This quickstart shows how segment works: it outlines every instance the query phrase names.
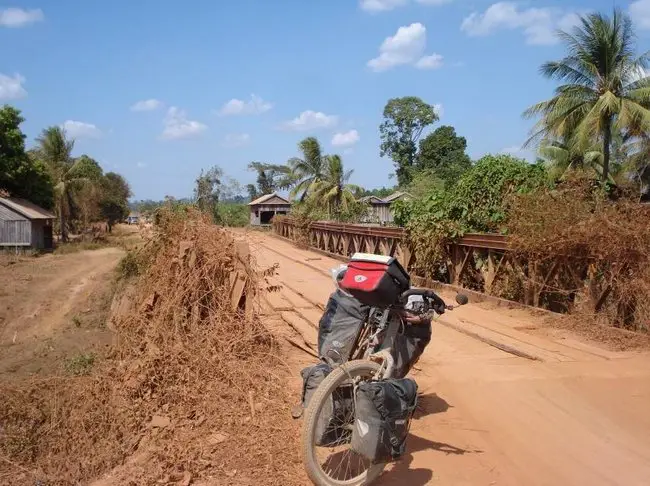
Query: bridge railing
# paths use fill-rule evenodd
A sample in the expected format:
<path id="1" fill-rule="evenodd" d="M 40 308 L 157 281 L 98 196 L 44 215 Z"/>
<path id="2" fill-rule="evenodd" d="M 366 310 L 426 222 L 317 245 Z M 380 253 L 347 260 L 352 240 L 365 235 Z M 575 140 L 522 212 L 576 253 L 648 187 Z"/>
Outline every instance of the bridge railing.
<path id="1" fill-rule="evenodd" d="M 534 262 L 523 260 L 511 251 L 507 237 L 499 234 L 467 234 L 448 247 L 449 259 L 446 263 L 445 283 L 460 286 L 466 286 L 489 295 L 504 297 L 534 306 L 541 306 L 558 311 L 566 311 L 567 294 L 586 288 L 592 306 L 596 311 L 609 290 L 598 282 L 589 282 L 589 262 L 558 256 L 554 261 Z M 274 223 L 274 230 L 278 235 L 295 241 L 299 239 L 299 232 L 311 248 L 337 256 L 349 257 L 356 252 L 376 253 L 395 257 L 412 275 L 426 278 L 429 273 L 418 264 L 403 228 L 370 226 L 329 222 L 312 222 L 305 228 L 298 228 L 292 218 L 282 218 Z M 512 290 L 504 289 L 508 284 L 516 288 Z M 520 283 L 513 284 L 514 279 Z"/>

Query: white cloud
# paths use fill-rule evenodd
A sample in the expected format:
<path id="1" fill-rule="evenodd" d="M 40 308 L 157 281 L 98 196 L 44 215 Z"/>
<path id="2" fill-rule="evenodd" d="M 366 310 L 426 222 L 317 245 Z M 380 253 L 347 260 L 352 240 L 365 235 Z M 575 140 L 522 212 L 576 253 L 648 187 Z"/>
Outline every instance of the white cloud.
<path id="1" fill-rule="evenodd" d="M 310 110 L 302 112 L 299 116 L 290 121 L 284 123 L 283 127 L 288 130 L 301 131 L 307 131 L 317 129 L 334 127 L 338 122 L 338 117 L 334 115 L 327 115 L 321 112 L 317 112 Z"/>
<path id="2" fill-rule="evenodd" d="M 28 92 L 24 89 L 23 84 L 25 82 L 25 78 L 18 74 L 11 76 L 0 73 L 0 100 L 13 100 L 26 97 Z"/>
<path id="3" fill-rule="evenodd" d="M 455 0 L 416 0 L 416 2 L 423 5 L 432 6 L 436 6 L 443 5 L 449 3 L 450 3 Z"/>
<path id="4" fill-rule="evenodd" d="M 629 8 L 629 12 L 632 19 L 637 24 L 639 28 L 644 29 L 650 29 L 650 0 L 639 0 L 630 4 Z"/>
<path id="5" fill-rule="evenodd" d="M 220 109 L 219 114 L 223 116 L 234 115 L 250 115 L 261 114 L 270 110 L 273 106 L 273 104 L 265 101 L 260 97 L 252 93 L 249 101 L 240 100 L 234 98 L 224 104 L 222 108 Z"/>
<path id="6" fill-rule="evenodd" d="M 441 119 L 444 115 L 444 109 L 443 105 L 438 103 L 439 104 L 434 104 L 433 107 L 436 114 L 438 115 L 439 119 Z"/>
<path id="7" fill-rule="evenodd" d="M 439 54 L 435 53 L 434 54 L 427 56 L 421 58 L 416 62 L 415 67 L 419 69 L 436 69 L 442 67 L 443 63 L 443 56 Z"/>
<path id="8" fill-rule="evenodd" d="M 35 22 L 41 21 L 45 18 L 41 9 L 34 9 L 26 10 L 18 8 L 6 8 L 1 10 L 0 11 L 0 26 L 15 28 L 22 27 Z"/>
<path id="9" fill-rule="evenodd" d="M 89 123 L 78 121 L 70 120 L 66 120 L 62 125 L 62 127 L 70 137 L 74 139 L 93 138 L 98 138 L 102 136 L 102 132 L 96 125 Z"/>
<path id="10" fill-rule="evenodd" d="M 147 164 L 143 162 L 139 162 L 135 165 L 139 168 L 146 168 L 147 166 Z"/>
<path id="11" fill-rule="evenodd" d="M 403 26 L 399 28 L 394 36 L 387 37 L 382 43 L 379 49 L 379 56 L 367 62 L 367 66 L 378 73 L 400 65 L 412 65 L 424 69 L 429 69 L 442 66 L 442 56 L 435 54 L 422 57 L 426 46 L 426 27 L 420 23 L 414 23 L 408 26 Z"/>
<path id="12" fill-rule="evenodd" d="M 146 111 L 152 111 L 157 109 L 163 106 L 162 102 L 156 99 L 148 99 L 146 100 L 138 101 L 130 107 L 131 111 L 139 112 Z"/>
<path id="13" fill-rule="evenodd" d="M 371 12 L 379 12 L 392 10 L 398 7 L 405 5 L 409 0 L 360 0 L 360 5 L 361 9 Z"/>
<path id="14" fill-rule="evenodd" d="M 251 138 L 248 133 L 238 133 L 234 134 L 227 134 L 224 138 L 223 146 L 231 148 L 235 148 L 245 146 L 250 142 Z"/>
<path id="15" fill-rule="evenodd" d="M 361 139 L 356 129 L 353 129 L 346 132 L 336 133 L 333 137 L 331 143 L 334 146 L 349 147 L 357 143 Z"/>
<path id="16" fill-rule="evenodd" d="M 486 36 L 500 30 L 519 30 L 523 31 L 527 44 L 534 45 L 550 45 L 558 42 L 555 32 L 559 29 L 564 30 L 569 30 L 579 21 L 576 12 L 567 12 L 557 8 L 528 8 L 520 9 L 516 3 L 506 1 L 493 4 L 483 13 L 474 12 L 464 19 L 461 25 L 461 30 L 470 36 Z"/>
<path id="17" fill-rule="evenodd" d="M 188 119 L 185 111 L 173 106 L 170 107 L 164 120 L 165 127 L 161 135 L 161 138 L 167 140 L 173 140 L 193 138 L 204 132 L 207 128 L 207 126 L 200 122 Z"/>

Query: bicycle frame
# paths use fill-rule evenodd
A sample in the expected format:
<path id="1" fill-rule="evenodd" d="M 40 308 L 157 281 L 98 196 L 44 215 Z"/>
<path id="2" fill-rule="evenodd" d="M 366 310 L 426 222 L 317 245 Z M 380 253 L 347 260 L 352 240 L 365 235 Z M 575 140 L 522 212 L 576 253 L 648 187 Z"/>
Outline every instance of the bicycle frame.
<path id="1" fill-rule="evenodd" d="M 402 323 L 401 317 L 395 308 L 389 308 L 382 310 L 374 308 L 369 313 L 369 317 L 366 322 L 360 329 L 349 357 L 351 359 L 369 359 L 380 363 L 381 367 L 377 377 L 379 379 L 386 379 L 392 376 L 394 365 L 394 360 L 392 356 L 392 350 L 395 338 Z M 381 317 L 377 326 L 371 325 L 370 318 L 377 312 L 381 312 Z M 366 345 L 362 355 L 354 357 L 360 350 L 361 352 L 364 342 Z M 383 334 L 381 340 L 377 340 L 380 334 Z"/>

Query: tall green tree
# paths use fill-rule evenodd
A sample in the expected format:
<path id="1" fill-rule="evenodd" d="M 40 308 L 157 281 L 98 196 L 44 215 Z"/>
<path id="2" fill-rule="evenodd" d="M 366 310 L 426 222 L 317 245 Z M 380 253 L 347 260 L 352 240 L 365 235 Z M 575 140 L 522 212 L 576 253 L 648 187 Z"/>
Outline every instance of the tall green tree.
<path id="1" fill-rule="evenodd" d="M 310 188 L 310 197 L 320 205 L 327 208 L 327 211 L 330 216 L 335 216 L 349 209 L 351 205 L 355 204 L 357 197 L 363 190 L 359 187 L 348 183 L 354 170 L 345 171 L 342 159 L 339 155 L 328 155 L 324 157 L 325 169 L 323 174 Z"/>
<path id="2" fill-rule="evenodd" d="M 290 169 L 290 182 L 293 187 L 289 197 L 294 198 L 300 194 L 300 201 L 304 201 L 308 194 L 311 186 L 322 178 L 326 165 L 319 141 L 314 137 L 308 137 L 299 142 L 298 147 L 302 154 L 302 158 L 296 157 L 289 159 L 287 164 Z"/>
<path id="3" fill-rule="evenodd" d="M 114 225 L 127 217 L 129 213 L 128 199 L 132 194 L 128 183 L 123 176 L 114 172 L 108 172 L 103 175 L 99 181 L 99 185 L 101 193 L 101 198 L 99 204 L 101 216 L 106 222 L 108 227 L 110 233 Z"/>
<path id="4" fill-rule="evenodd" d="M 103 194 L 101 183 L 103 175 L 103 170 L 99 163 L 94 159 L 85 154 L 73 160 L 73 166 L 71 170 L 71 177 L 86 181 L 82 184 L 79 184 L 75 187 L 73 197 L 73 202 L 75 206 L 73 213 L 77 214 L 83 228 L 87 228 L 92 221 L 97 221 L 102 219 L 102 213 L 100 205 Z"/>
<path id="5" fill-rule="evenodd" d="M 45 129 L 37 139 L 39 145 L 38 156 L 44 161 L 48 168 L 54 183 L 55 205 L 59 220 L 61 240 L 65 242 L 68 238 L 68 224 L 74 208 L 73 194 L 76 187 L 85 182 L 85 178 L 75 176 L 75 163 L 71 155 L 74 145 L 74 140 L 68 139 L 64 130 L 58 126 L 52 126 Z"/>
<path id="6" fill-rule="evenodd" d="M 441 126 L 424 138 L 420 140 L 416 167 L 420 171 L 429 171 L 433 176 L 442 180 L 447 187 L 452 186 L 464 172 L 468 170 L 471 166 L 471 160 L 466 153 L 467 142 L 465 138 L 457 135 L 455 129 L 451 126 Z"/>
<path id="7" fill-rule="evenodd" d="M 53 185 L 46 166 L 32 153 L 25 151 L 25 135 L 19 126 L 25 121 L 18 110 L 6 104 L 0 110 L 0 188 L 8 192 L 11 196 L 24 198 L 50 210 L 53 205 Z"/>
<path id="8" fill-rule="evenodd" d="M 88 179 L 89 181 L 98 182 L 100 181 L 103 175 L 103 170 L 98 162 L 94 159 L 84 154 L 74 160 L 72 173 L 75 177 Z"/>
<path id="9" fill-rule="evenodd" d="M 561 138 L 569 139 L 580 150 L 585 150 L 596 141 L 601 144 L 603 157 L 602 170 L 602 180 L 607 181 L 610 171 L 612 132 L 630 129 L 645 133 L 650 132 L 650 80 L 645 73 L 648 62 L 648 53 L 636 54 L 632 21 L 627 15 L 616 9 L 611 17 L 596 12 L 582 17 L 571 33 L 561 31 L 557 34 L 566 47 L 567 54 L 563 59 L 542 64 L 541 72 L 544 76 L 564 82 L 555 91 L 555 97 L 532 106 L 523 115 L 527 117 L 541 117 L 528 143 L 543 137 L 554 139 Z"/>
<path id="10" fill-rule="evenodd" d="M 380 126 L 380 133 L 381 141 L 380 156 L 389 156 L 394 162 L 399 186 L 405 186 L 411 181 L 411 170 L 416 163 L 417 149 L 417 143 L 424 129 L 439 119 L 433 107 L 417 97 L 410 96 L 406 97 L 390 99 L 385 106 L 383 113 L 384 120 Z"/>
<path id="11" fill-rule="evenodd" d="M 202 170 L 200 174 L 197 178 L 194 193 L 195 203 L 200 210 L 212 216 L 216 222 L 218 215 L 217 210 L 223 175 L 223 171 L 217 166 L 214 166 L 206 171 Z"/>

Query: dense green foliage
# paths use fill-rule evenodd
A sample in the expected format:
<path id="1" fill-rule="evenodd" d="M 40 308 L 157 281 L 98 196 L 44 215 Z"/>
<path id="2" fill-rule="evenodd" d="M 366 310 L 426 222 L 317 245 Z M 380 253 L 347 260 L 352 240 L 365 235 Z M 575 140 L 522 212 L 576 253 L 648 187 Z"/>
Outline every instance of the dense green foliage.
<path id="1" fill-rule="evenodd" d="M 25 151 L 25 136 L 20 127 L 24 120 L 19 110 L 5 104 L 0 110 L 0 189 L 7 191 L 10 195 L 27 199 L 47 209 L 52 209 L 54 202 L 54 194 L 52 180 L 46 166 L 32 153 Z"/>
<path id="2" fill-rule="evenodd" d="M 68 139 L 64 130 L 56 125 L 43 130 L 37 140 L 37 146 L 29 151 L 25 150 L 25 136 L 19 126 L 24 120 L 17 109 L 6 105 L 0 109 L 0 189 L 11 196 L 24 198 L 47 209 L 54 209 L 58 217 L 57 227 L 62 240 L 66 241 L 70 230 L 82 231 L 95 221 L 105 221 L 110 225 L 125 218 L 128 213 L 127 201 L 131 194 L 128 184 L 121 175 L 113 173 L 104 174 L 99 163 L 87 155 L 73 157 L 74 140 Z"/>
<path id="3" fill-rule="evenodd" d="M 471 167 L 471 160 L 466 153 L 467 143 L 465 138 L 457 135 L 455 129 L 450 126 L 441 126 L 420 141 L 418 155 L 415 167 L 418 173 L 425 172 L 432 177 L 440 180 L 447 187 L 453 186 L 461 175 Z"/>
<path id="4" fill-rule="evenodd" d="M 62 241 L 67 241 L 68 232 L 76 220 L 81 223 L 82 230 L 94 221 L 106 221 L 110 230 L 114 224 L 124 219 L 128 214 L 128 199 L 131 195 L 129 185 L 121 175 L 111 172 L 105 174 L 97 161 L 86 155 L 75 158 L 72 155 L 74 140 L 68 138 L 64 130 L 57 126 L 45 128 L 37 139 L 38 147 L 32 152 L 34 157 L 43 161 L 47 168 L 54 184 L 55 208 L 59 221 L 58 225 Z"/>
<path id="5" fill-rule="evenodd" d="M 109 172 L 99 178 L 99 182 L 101 193 L 99 201 L 100 212 L 103 220 L 107 222 L 110 231 L 113 225 L 125 219 L 129 215 L 128 198 L 132 195 L 127 182 L 121 175 L 113 172 Z"/>
<path id="6" fill-rule="evenodd" d="M 226 202 L 221 202 L 218 206 L 217 210 L 218 218 L 218 222 L 224 226 L 231 227 L 243 227 L 249 224 L 250 213 L 248 205 L 240 203 Z"/>
<path id="7" fill-rule="evenodd" d="M 485 156 L 461 176 L 456 184 L 450 189 L 433 190 L 426 196 L 409 201 L 399 201 L 393 204 L 396 223 L 407 227 L 419 264 L 428 269 L 434 269 L 446 262 L 446 245 L 468 232 L 505 232 L 508 210 L 512 195 L 527 192 L 539 187 L 548 185 L 548 177 L 543 164 L 532 164 L 508 155 Z"/>

